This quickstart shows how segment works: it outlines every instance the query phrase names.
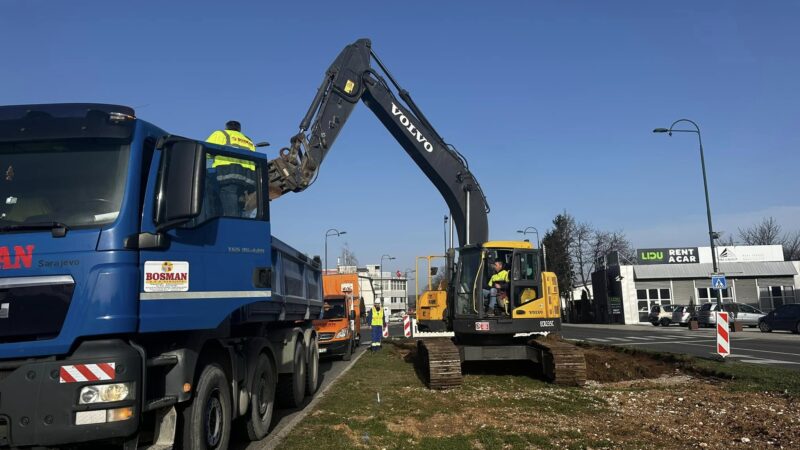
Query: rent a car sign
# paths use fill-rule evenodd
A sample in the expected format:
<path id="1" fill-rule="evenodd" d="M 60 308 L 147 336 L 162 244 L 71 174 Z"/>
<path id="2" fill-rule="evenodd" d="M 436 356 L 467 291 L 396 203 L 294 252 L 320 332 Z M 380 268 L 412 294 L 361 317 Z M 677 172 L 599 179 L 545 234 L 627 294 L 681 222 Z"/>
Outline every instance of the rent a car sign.
<path id="1" fill-rule="evenodd" d="M 699 254 L 697 246 L 689 248 L 666 248 L 640 249 L 636 252 L 640 264 L 676 264 L 699 263 Z"/>

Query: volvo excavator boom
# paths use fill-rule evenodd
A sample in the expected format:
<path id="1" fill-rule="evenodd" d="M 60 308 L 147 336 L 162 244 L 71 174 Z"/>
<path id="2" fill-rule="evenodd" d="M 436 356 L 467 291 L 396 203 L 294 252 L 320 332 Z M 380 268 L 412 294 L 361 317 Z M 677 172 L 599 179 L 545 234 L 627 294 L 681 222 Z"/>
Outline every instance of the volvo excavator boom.
<path id="1" fill-rule="evenodd" d="M 270 198 L 275 199 L 289 192 L 301 192 L 314 182 L 323 161 L 356 104 L 361 100 L 367 105 L 436 187 L 444 199 L 453 217 L 460 245 L 480 244 L 488 240 L 488 203 L 480 186 L 469 169 L 467 161 L 455 148 L 444 141 L 413 101 L 409 93 L 401 88 L 372 50 L 370 39 L 359 39 L 341 52 L 328 69 L 314 99 L 301 123 L 299 132 L 291 138 L 289 147 L 281 149 L 279 156 L 270 162 Z M 394 94 L 386 79 L 392 83 L 398 94 Z M 379 71 L 371 66 L 373 61 L 377 64 Z"/>

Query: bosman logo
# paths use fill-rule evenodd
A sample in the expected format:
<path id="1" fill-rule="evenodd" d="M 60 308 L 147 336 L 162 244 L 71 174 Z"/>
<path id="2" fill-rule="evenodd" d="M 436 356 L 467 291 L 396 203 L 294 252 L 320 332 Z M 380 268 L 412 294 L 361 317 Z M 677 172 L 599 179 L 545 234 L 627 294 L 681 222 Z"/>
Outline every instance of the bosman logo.
<path id="1" fill-rule="evenodd" d="M 168 261 L 166 261 L 161 264 L 161 273 L 146 272 L 145 276 L 145 280 L 151 282 L 184 282 L 188 280 L 188 272 L 179 273 L 174 272 L 174 264 Z"/>

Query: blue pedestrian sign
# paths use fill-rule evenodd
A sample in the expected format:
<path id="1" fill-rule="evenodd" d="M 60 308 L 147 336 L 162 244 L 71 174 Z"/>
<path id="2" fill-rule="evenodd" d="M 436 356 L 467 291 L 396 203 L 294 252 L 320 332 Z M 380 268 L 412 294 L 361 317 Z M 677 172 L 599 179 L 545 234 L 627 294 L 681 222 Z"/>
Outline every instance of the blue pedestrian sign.
<path id="1" fill-rule="evenodd" d="M 724 275 L 720 274 L 718 275 L 712 275 L 711 278 L 711 284 L 712 288 L 717 289 L 726 289 L 727 287 L 726 279 Z"/>

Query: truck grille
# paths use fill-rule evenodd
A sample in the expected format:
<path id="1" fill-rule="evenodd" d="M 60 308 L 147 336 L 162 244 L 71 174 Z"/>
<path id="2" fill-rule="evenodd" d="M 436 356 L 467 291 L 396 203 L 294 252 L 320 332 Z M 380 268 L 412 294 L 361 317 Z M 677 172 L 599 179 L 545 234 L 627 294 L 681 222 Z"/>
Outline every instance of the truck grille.
<path id="1" fill-rule="evenodd" d="M 74 289 L 74 283 L 70 276 L 54 276 L 52 277 L 34 277 L 0 278 L 0 343 L 51 339 L 56 337 L 60 332 L 71 301 Z"/>
<path id="2" fill-rule="evenodd" d="M 319 340 L 321 341 L 325 341 L 330 340 L 334 337 L 334 333 L 320 333 L 319 336 Z"/>

